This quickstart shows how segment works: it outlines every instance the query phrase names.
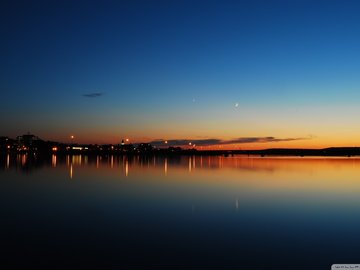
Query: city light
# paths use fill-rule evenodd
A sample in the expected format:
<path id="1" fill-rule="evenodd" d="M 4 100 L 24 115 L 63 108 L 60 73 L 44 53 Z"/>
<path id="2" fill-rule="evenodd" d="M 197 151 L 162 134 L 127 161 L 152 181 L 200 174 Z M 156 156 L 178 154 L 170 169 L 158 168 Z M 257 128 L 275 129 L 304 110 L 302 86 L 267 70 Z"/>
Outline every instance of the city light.
<path id="1" fill-rule="evenodd" d="M 53 147 L 52 150 L 53 151 L 55 152 L 59 149 L 57 147 Z"/>

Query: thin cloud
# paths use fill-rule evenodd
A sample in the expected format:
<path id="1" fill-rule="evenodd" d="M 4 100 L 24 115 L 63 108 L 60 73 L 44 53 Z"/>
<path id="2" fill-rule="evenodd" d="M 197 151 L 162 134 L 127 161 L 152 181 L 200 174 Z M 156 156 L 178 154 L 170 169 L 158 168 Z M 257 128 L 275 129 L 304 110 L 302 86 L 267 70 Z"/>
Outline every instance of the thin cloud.
<path id="1" fill-rule="evenodd" d="M 231 140 L 225 141 L 223 141 L 223 144 L 233 144 L 252 143 L 260 143 L 277 142 L 281 142 L 292 141 L 310 139 L 308 138 L 278 138 L 270 136 L 268 137 L 243 137 Z"/>
<path id="2" fill-rule="evenodd" d="M 104 94 L 100 92 L 96 92 L 94 93 L 90 93 L 84 94 L 81 96 L 88 98 L 95 98 L 100 97 Z"/>
<path id="3" fill-rule="evenodd" d="M 201 139 L 193 140 L 185 139 L 181 139 L 179 140 L 167 140 L 167 145 L 172 146 L 178 146 L 187 145 L 190 143 L 195 144 L 199 146 L 202 146 L 213 145 L 221 143 L 221 140 L 217 139 Z M 155 146 L 162 146 L 165 144 L 165 140 L 154 140 L 149 143 Z"/>
<path id="4" fill-rule="evenodd" d="M 278 138 L 270 136 L 266 137 L 243 137 L 237 138 L 230 140 L 222 140 L 214 138 L 208 139 L 197 139 L 193 140 L 187 139 L 172 140 L 168 140 L 166 145 L 171 146 L 179 146 L 188 145 L 189 143 L 194 144 L 198 146 L 224 145 L 235 144 L 239 144 L 260 143 L 283 142 L 291 141 L 304 140 L 312 139 L 312 137 L 287 138 Z M 155 146 L 165 146 L 165 140 L 154 140 L 149 143 Z"/>

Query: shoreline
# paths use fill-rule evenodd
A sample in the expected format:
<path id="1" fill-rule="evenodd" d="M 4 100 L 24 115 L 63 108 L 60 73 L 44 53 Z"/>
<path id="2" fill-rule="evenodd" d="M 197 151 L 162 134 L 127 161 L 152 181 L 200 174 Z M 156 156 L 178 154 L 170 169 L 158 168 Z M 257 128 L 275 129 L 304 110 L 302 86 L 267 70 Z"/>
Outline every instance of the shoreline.
<path id="1" fill-rule="evenodd" d="M 360 147 L 330 147 L 332 148 L 316 149 L 294 149 L 280 148 L 256 150 L 203 150 L 191 149 L 187 150 L 183 149 L 154 149 L 146 151 L 124 151 L 116 149 L 110 150 L 85 149 L 77 150 L 59 150 L 55 151 L 51 150 L 35 151 L 18 151 L 12 150 L 6 151 L 2 151 L 2 154 L 32 154 L 44 156 L 45 155 L 77 155 L 81 154 L 88 155 L 104 155 L 127 156 L 182 156 L 186 155 L 207 156 L 224 156 L 224 157 L 241 155 L 246 156 L 258 156 L 263 157 L 276 156 L 307 157 L 349 157 L 360 156 Z"/>

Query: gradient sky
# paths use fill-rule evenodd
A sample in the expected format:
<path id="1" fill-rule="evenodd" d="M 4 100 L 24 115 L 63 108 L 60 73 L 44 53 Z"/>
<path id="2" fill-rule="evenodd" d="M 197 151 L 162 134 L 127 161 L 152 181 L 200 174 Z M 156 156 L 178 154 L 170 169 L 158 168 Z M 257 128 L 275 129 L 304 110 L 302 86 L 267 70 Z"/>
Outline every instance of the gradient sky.
<path id="1" fill-rule="evenodd" d="M 0 89 L 1 93 L 0 120 L 0 135 L 14 137 L 29 131 L 46 140 L 68 141 L 73 133 L 78 143 L 118 143 L 121 138 L 130 138 L 132 142 L 160 140 L 235 140 L 234 144 L 225 143 L 222 147 L 239 148 L 360 146 L 360 1 L 269 1 L 33 1 L 11 1 L 0 2 Z"/>

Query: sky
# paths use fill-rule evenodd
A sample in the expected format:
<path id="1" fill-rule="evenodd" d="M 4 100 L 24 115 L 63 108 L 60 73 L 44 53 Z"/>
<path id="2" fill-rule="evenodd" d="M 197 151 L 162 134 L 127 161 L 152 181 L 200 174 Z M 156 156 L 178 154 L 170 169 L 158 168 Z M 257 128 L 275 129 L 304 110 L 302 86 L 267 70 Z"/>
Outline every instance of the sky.
<path id="1" fill-rule="evenodd" d="M 129 138 L 131 142 L 150 142 L 158 144 L 165 140 L 174 145 L 186 144 L 191 141 L 205 148 L 255 149 L 285 147 L 299 147 L 318 148 L 332 146 L 360 146 L 360 3 L 356 1 L 318 1 L 314 0 L 262 1 L 188 1 L 184 0 L 164 1 L 5 1 L 0 2 L 0 91 L 1 95 L 0 118 L 0 136 L 14 137 L 30 132 L 46 140 L 68 142 L 73 134 L 77 143 L 118 143 L 124 138 Z"/>

